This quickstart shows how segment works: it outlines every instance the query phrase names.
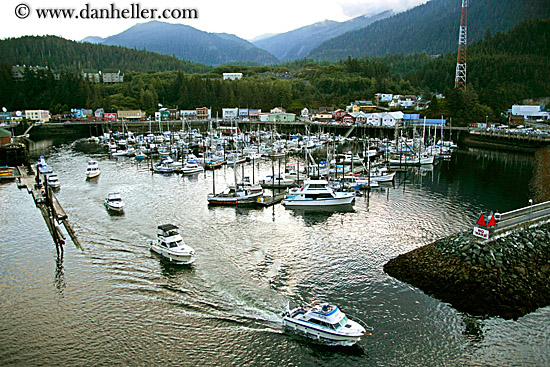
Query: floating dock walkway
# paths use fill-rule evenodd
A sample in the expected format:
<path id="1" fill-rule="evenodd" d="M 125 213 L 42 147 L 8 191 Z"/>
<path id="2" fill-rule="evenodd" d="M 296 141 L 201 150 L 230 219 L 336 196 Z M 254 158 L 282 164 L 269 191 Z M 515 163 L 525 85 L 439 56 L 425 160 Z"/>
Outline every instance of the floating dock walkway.
<path id="1" fill-rule="evenodd" d="M 51 187 L 44 185 L 42 177 L 38 175 L 33 167 L 27 168 L 23 166 L 16 167 L 20 174 L 17 184 L 19 188 L 26 188 L 27 192 L 32 195 L 34 201 L 36 206 L 41 212 L 47 226 L 58 249 L 64 245 L 65 241 L 65 236 L 59 227 L 59 223 L 63 224 L 66 230 L 75 246 L 81 250 L 83 249 L 73 229 L 68 220 L 68 216 L 55 195 Z"/>

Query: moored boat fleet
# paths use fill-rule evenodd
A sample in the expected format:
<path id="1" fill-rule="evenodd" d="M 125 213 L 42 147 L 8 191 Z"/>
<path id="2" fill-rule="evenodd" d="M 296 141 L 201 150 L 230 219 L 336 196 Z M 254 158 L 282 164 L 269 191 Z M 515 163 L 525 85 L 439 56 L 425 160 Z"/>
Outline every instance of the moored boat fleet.
<path id="1" fill-rule="evenodd" d="M 255 131 L 245 134 L 233 129 L 231 134 L 223 134 L 218 130 L 211 130 L 205 133 L 196 130 L 182 131 L 176 132 L 166 132 L 155 134 L 135 135 L 128 131 L 122 134 L 106 134 L 101 138 L 90 138 L 92 143 L 103 143 L 113 157 L 133 156 L 136 161 L 149 160 L 152 172 L 162 174 L 178 174 L 189 175 L 217 169 L 226 165 L 232 167 L 235 173 L 235 181 L 216 193 L 215 183 L 212 192 L 206 198 L 209 205 L 264 205 L 264 190 L 287 190 L 286 195 L 279 195 L 279 200 L 288 208 L 308 208 L 353 205 L 355 194 L 361 190 L 369 190 L 394 181 L 397 168 L 401 166 L 426 166 L 435 164 L 440 159 L 449 158 L 456 145 L 450 141 L 435 141 L 435 137 L 427 139 L 418 137 L 413 139 L 402 137 L 392 140 L 348 138 L 326 134 L 292 135 L 283 136 L 273 131 Z M 246 181 L 244 176 L 239 183 L 237 176 L 238 166 L 261 158 L 280 163 L 284 159 L 285 166 L 252 183 Z M 88 178 L 97 177 L 100 173 L 95 161 L 90 161 L 87 171 Z M 311 154 L 321 147 L 327 156 L 315 159 Z M 349 150 L 338 154 L 340 146 L 352 146 Z"/>

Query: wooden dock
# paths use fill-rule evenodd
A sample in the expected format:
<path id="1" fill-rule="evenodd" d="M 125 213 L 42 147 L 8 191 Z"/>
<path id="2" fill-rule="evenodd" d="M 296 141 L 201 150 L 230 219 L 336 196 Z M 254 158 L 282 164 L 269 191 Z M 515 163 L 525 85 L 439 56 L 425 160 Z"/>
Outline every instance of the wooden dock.
<path id="1" fill-rule="evenodd" d="M 32 195 L 34 201 L 36 206 L 40 210 L 52 237 L 57 246 L 62 246 L 65 242 L 65 237 L 59 226 L 62 223 L 75 246 L 81 250 L 83 249 L 73 229 L 69 222 L 67 214 L 63 208 L 51 187 L 44 186 L 43 178 L 37 174 L 33 167 L 29 168 L 22 166 L 17 167 L 20 174 L 18 178 L 18 188 L 26 188 L 27 192 Z"/>
<path id="2" fill-rule="evenodd" d="M 262 207 L 268 207 L 276 204 L 281 202 L 284 198 L 287 193 L 285 192 L 281 192 L 283 193 L 279 193 L 274 196 L 265 196 L 260 199 L 259 198 L 255 205 Z"/>

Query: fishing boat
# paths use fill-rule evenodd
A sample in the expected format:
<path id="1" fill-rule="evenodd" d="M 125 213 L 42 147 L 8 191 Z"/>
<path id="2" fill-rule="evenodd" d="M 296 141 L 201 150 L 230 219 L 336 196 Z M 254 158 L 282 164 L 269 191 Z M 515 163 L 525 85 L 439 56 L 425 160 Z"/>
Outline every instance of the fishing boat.
<path id="1" fill-rule="evenodd" d="M 37 164 L 37 167 L 40 174 L 48 174 L 53 173 L 53 169 L 47 164 L 43 156 L 40 156 L 39 161 Z"/>
<path id="2" fill-rule="evenodd" d="M 218 194 L 209 194 L 207 198 L 209 205 L 229 205 L 236 206 L 240 205 L 253 204 L 257 202 L 257 200 L 263 196 L 263 190 L 259 190 L 254 186 L 228 186 L 224 191 Z"/>
<path id="3" fill-rule="evenodd" d="M 195 255 L 195 250 L 191 247 L 185 244 L 179 232 L 179 228 L 172 224 L 165 224 L 163 225 L 159 225 L 157 229 L 157 240 L 151 242 L 150 250 L 158 254 L 169 261 L 175 264 L 184 265 L 191 264 L 196 260 Z"/>
<path id="4" fill-rule="evenodd" d="M 57 174 L 51 173 L 46 176 L 46 182 L 48 186 L 54 189 L 56 189 L 60 188 L 60 183 Z"/>
<path id="5" fill-rule="evenodd" d="M 101 174 L 101 170 L 99 168 L 98 162 L 94 160 L 90 160 L 87 164 L 86 175 L 87 179 L 91 179 L 97 177 Z"/>
<path id="6" fill-rule="evenodd" d="M 330 186 L 328 180 L 309 180 L 301 188 L 291 189 L 282 202 L 285 207 L 325 207 L 343 205 L 348 205 L 354 203 L 355 195 L 353 192 L 335 192 Z"/>
<path id="7" fill-rule="evenodd" d="M 351 346 L 357 342 L 365 335 L 373 335 L 366 331 L 364 327 L 357 322 L 349 319 L 337 306 L 326 303 L 319 304 L 314 302 L 313 307 L 308 310 L 300 307 L 284 312 L 282 324 L 288 329 L 300 332 L 311 339 L 335 342 L 341 345 Z"/>
<path id="8" fill-rule="evenodd" d="M 109 193 L 107 197 L 104 202 L 105 207 L 110 210 L 118 212 L 122 212 L 124 208 L 124 203 L 121 196 L 119 192 L 115 192 L 113 193 Z"/>

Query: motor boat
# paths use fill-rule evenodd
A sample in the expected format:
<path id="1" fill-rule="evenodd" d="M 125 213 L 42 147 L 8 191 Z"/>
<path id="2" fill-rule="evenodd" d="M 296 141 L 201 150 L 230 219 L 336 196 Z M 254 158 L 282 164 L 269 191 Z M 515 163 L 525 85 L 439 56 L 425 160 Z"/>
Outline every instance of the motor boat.
<path id="1" fill-rule="evenodd" d="M 249 204 L 253 204 L 257 202 L 263 195 L 263 190 L 260 188 L 258 191 L 257 186 L 243 186 L 240 185 L 236 186 L 229 186 L 222 192 L 218 194 L 209 194 L 207 198 L 209 205 L 230 205 L 235 206 Z"/>
<path id="2" fill-rule="evenodd" d="M 375 167 L 370 170 L 370 180 L 376 182 L 390 182 L 394 181 L 395 176 L 397 172 L 391 172 L 386 168 L 388 167 Z"/>
<path id="3" fill-rule="evenodd" d="M 90 160 L 87 165 L 86 174 L 87 179 L 89 179 L 97 177 L 101 174 L 101 170 L 99 169 L 98 162 L 94 160 Z"/>
<path id="4" fill-rule="evenodd" d="M 110 210 L 112 210 L 118 212 L 122 212 L 124 208 L 124 203 L 120 194 L 120 193 L 116 192 L 114 193 L 109 193 L 107 197 L 104 202 L 105 207 Z"/>
<path id="5" fill-rule="evenodd" d="M 343 205 L 348 205 L 354 203 L 355 197 L 355 193 L 351 192 L 335 192 L 330 186 L 328 180 L 309 180 L 301 188 L 291 189 L 282 202 L 285 207 L 323 207 Z"/>
<path id="6" fill-rule="evenodd" d="M 433 155 L 408 155 L 404 154 L 396 157 L 391 157 L 389 160 L 390 165 L 394 166 L 407 165 L 417 165 L 434 164 L 435 158 Z"/>
<path id="7" fill-rule="evenodd" d="M 37 163 L 37 167 L 40 174 L 48 174 L 53 173 L 53 169 L 47 164 L 43 156 L 40 156 L 39 162 Z"/>
<path id="8" fill-rule="evenodd" d="M 172 224 L 165 224 L 163 225 L 159 225 L 157 229 L 157 240 L 151 242 L 150 249 L 161 256 L 174 264 L 185 265 L 193 263 L 196 260 L 195 255 L 195 250 L 186 244 L 179 233 L 179 228 Z"/>
<path id="9" fill-rule="evenodd" d="M 266 178 L 259 181 L 260 185 L 265 188 L 285 188 L 295 186 L 295 179 L 288 178 L 285 174 L 275 174 L 274 178 L 273 180 L 273 175 L 267 175 Z"/>
<path id="10" fill-rule="evenodd" d="M 154 165 L 153 167 L 153 171 L 157 173 L 171 173 L 178 172 L 182 167 L 181 162 L 179 163 L 174 162 L 172 158 L 168 156 L 164 156 L 161 160 L 161 162 Z"/>
<path id="11" fill-rule="evenodd" d="M 370 335 L 362 325 L 355 321 L 350 320 L 337 306 L 326 303 L 319 304 L 315 301 L 312 308 L 308 310 L 300 307 L 284 312 L 282 324 L 288 329 L 303 333 L 308 337 L 313 339 L 334 342 L 340 345 L 350 346 L 356 343 L 365 335 Z"/>
<path id="12" fill-rule="evenodd" d="M 54 189 L 60 188 L 60 183 L 57 174 L 51 173 L 46 176 L 46 182 L 48 186 Z"/>
<path id="13" fill-rule="evenodd" d="M 199 163 L 195 156 L 190 157 L 188 156 L 181 170 L 182 174 L 186 175 L 203 172 L 204 170 L 203 168 Z"/>

